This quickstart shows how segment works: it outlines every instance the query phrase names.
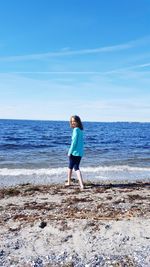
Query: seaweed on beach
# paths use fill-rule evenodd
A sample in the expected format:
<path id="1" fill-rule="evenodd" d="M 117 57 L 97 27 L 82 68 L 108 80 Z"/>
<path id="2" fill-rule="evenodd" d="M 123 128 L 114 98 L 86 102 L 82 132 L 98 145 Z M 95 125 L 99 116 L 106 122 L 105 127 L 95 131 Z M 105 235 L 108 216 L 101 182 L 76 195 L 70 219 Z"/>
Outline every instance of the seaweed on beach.
<path id="1" fill-rule="evenodd" d="M 10 187 L 12 188 L 6 188 L 1 190 L 0 193 L 0 198 L 4 198 L 5 196 L 9 197 L 8 196 L 12 197 L 10 196 L 18 196 L 21 192 L 18 188 L 14 187 Z"/>

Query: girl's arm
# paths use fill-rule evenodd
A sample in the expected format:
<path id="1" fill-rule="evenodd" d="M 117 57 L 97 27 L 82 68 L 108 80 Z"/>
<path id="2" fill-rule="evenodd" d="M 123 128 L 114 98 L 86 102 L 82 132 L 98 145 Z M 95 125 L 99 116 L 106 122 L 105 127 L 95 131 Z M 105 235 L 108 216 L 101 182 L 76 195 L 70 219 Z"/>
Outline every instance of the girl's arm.
<path id="1" fill-rule="evenodd" d="M 77 143 L 78 136 L 78 132 L 77 128 L 74 128 L 73 133 L 71 145 L 68 153 L 68 156 L 70 156 L 75 148 Z"/>

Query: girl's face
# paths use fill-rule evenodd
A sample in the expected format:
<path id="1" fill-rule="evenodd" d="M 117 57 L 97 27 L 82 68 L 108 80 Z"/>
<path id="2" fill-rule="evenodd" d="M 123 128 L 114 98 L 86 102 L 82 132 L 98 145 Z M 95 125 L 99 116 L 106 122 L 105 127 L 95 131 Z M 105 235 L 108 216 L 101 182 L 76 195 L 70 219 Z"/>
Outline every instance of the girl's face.
<path id="1" fill-rule="evenodd" d="M 71 118 L 71 127 L 73 128 L 77 127 L 77 123 L 74 118 Z"/>

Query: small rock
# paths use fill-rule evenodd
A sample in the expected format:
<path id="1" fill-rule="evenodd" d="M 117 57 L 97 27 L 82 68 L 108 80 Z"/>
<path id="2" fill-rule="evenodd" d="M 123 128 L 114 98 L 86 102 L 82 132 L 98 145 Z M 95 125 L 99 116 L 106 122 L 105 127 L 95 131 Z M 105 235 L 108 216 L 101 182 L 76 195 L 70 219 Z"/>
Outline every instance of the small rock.
<path id="1" fill-rule="evenodd" d="M 43 222 L 40 223 L 39 227 L 43 229 L 44 228 L 47 226 L 47 223 L 43 221 Z"/>
<path id="2" fill-rule="evenodd" d="M 14 249 L 16 250 L 20 248 L 19 241 L 17 241 L 14 245 Z"/>
<path id="3" fill-rule="evenodd" d="M 66 237 L 62 239 L 62 242 L 67 242 L 71 237 L 72 239 L 72 235 L 70 235 L 66 236 Z"/>
<path id="4" fill-rule="evenodd" d="M 5 252 L 6 251 L 2 250 L 0 252 L 0 257 L 4 256 Z"/>
<path id="5" fill-rule="evenodd" d="M 110 225 L 106 225 L 105 228 L 106 229 L 110 229 Z"/>
<path id="6" fill-rule="evenodd" d="M 37 258 L 34 263 L 34 267 L 43 267 L 43 260 L 39 258 Z"/>

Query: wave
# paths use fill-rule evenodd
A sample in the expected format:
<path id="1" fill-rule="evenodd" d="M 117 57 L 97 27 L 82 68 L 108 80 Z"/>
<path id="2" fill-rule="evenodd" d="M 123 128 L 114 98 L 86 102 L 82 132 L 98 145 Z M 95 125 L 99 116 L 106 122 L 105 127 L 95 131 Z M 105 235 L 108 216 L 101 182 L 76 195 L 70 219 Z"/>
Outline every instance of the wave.
<path id="1" fill-rule="evenodd" d="M 32 169 L 28 169 L 22 168 L 18 169 L 12 168 L 1 168 L 0 171 L 0 175 L 3 176 L 11 176 L 30 175 L 40 175 L 38 176 L 47 175 L 59 175 L 63 174 L 67 172 L 67 168 L 65 167 L 61 167 L 63 168 L 48 168 Z M 121 174 L 122 173 L 150 173 L 150 168 L 146 167 L 133 167 L 126 165 L 122 165 L 118 166 L 106 166 L 88 167 L 82 167 L 81 170 L 84 173 L 89 173 L 93 174 L 98 173 L 96 174 L 109 173 L 117 173 L 117 172 Z"/>
<path id="2" fill-rule="evenodd" d="M 65 172 L 66 172 L 67 168 L 49 168 L 33 169 L 22 169 L 24 168 L 17 169 L 13 169 L 3 168 L 1 169 L 0 170 L 0 175 L 7 176 L 12 176 L 29 175 L 52 175 L 61 174 Z"/>
<path id="3" fill-rule="evenodd" d="M 28 143 L 30 144 L 12 144 L 6 143 L 8 144 L 2 144 L 0 145 L 0 149 L 14 150 L 15 149 L 20 150 L 29 149 L 29 150 L 41 148 L 45 148 L 56 147 L 56 145 L 52 143 L 50 144 L 40 144 L 34 143 L 36 144 L 30 143 L 32 144 Z"/>
<path id="4" fill-rule="evenodd" d="M 108 171 L 130 171 L 128 172 L 132 171 L 130 172 L 139 171 L 150 171 L 150 168 L 146 167 L 133 167 L 126 165 L 115 165 L 111 166 L 105 166 L 91 167 L 81 168 L 84 170 L 89 172 L 93 172 Z"/>
<path id="5" fill-rule="evenodd" d="M 67 177 L 67 168 L 66 167 L 62 168 L 52 168 L 30 169 L 21 168 L 19 169 L 0 168 L 0 187 L 4 187 L 15 186 L 19 184 L 31 183 L 34 184 L 49 184 L 64 183 Z M 81 170 L 83 175 L 84 181 L 101 182 L 124 182 L 128 182 L 143 181 L 150 182 L 150 168 L 133 167 L 127 166 L 99 166 L 97 167 L 82 167 Z M 76 176 L 73 171 L 73 178 L 77 177 Z"/>

